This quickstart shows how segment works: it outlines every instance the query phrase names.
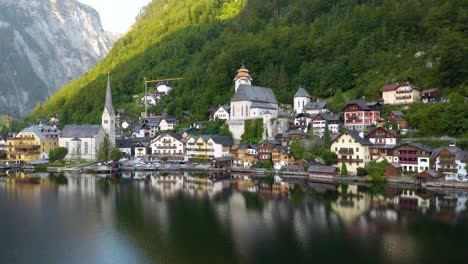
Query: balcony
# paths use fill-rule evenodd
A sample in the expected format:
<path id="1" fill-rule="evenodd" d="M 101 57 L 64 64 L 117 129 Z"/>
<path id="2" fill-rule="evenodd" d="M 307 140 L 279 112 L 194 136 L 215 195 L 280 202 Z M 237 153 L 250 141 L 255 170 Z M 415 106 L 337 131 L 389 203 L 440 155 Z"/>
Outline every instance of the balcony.
<path id="1" fill-rule="evenodd" d="M 416 154 L 399 154 L 398 157 L 400 160 L 403 159 L 413 158 L 414 159 L 418 158 L 418 155 Z"/>
<path id="2" fill-rule="evenodd" d="M 401 160 L 400 158 L 399 163 L 400 164 L 407 164 L 412 165 L 416 165 L 419 163 L 416 161 L 411 161 Z"/>
<path id="3" fill-rule="evenodd" d="M 398 89 L 397 88 L 396 93 L 408 93 L 412 92 L 412 89 L 410 88 L 407 88 L 403 89 Z"/>
<path id="4" fill-rule="evenodd" d="M 354 150 L 352 149 L 340 149 L 339 152 L 339 154 L 344 155 L 354 155 Z"/>
<path id="5" fill-rule="evenodd" d="M 157 149 L 177 149 L 177 147 L 175 146 L 157 146 Z"/>
<path id="6" fill-rule="evenodd" d="M 459 171 L 456 169 L 440 168 L 437 170 L 442 173 L 456 173 Z"/>
<path id="7" fill-rule="evenodd" d="M 172 142 L 171 140 L 163 140 L 162 143 L 167 143 L 165 144 L 169 143 L 173 143 Z"/>
<path id="8" fill-rule="evenodd" d="M 363 159 L 350 159 L 338 158 L 338 162 L 342 162 L 347 163 L 357 162 L 359 163 L 363 162 Z"/>

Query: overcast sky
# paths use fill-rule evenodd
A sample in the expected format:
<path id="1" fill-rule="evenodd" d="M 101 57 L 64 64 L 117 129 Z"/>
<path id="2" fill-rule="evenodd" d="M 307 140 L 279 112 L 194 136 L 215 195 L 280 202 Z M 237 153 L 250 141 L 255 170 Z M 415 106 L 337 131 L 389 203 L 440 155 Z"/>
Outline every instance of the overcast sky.
<path id="1" fill-rule="evenodd" d="M 134 22 L 135 18 L 138 14 L 141 8 L 147 5 L 152 0 L 77 0 L 92 7 L 98 11 L 100 15 L 103 27 L 107 31 L 117 32 L 122 34 L 126 32 Z"/>

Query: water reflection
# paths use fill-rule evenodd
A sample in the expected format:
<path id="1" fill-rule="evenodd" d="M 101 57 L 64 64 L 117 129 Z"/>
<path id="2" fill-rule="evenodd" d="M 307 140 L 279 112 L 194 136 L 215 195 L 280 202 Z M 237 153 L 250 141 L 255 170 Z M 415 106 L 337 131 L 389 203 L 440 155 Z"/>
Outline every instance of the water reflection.
<path id="1" fill-rule="evenodd" d="M 413 263 L 463 260 L 466 255 L 464 247 L 468 241 L 467 192 L 422 192 L 378 186 L 359 187 L 352 185 L 294 184 L 283 182 L 281 178 L 257 179 L 247 175 L 211 174 L 125 174 L 108 177 L 89 174 L 66 174 L 36 175 L 42 179 L 38 182 L 23 182 L 24 175 L 0 179 L 0 210 L 5 217 L 0 218 L 0 226 L 8 227 L 0 238 L 0 263 L 207 263 L 268 263 L 325 261 L 334 262 L 358 259 L 364 263 Z M 431 242 L 433 234 L 437 239 L 438 248 Z"/>

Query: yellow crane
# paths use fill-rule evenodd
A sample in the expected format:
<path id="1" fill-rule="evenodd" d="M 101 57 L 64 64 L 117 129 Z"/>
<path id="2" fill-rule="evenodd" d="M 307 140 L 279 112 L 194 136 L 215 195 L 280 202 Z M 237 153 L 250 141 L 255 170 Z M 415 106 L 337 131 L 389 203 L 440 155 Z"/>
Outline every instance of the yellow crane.
<path id="1" fill-rule="evenodd" d="M 148 79 L 145 77 L 144 76 L 145 92 L 144 96 L 145 98 L 144 102 L 145 104 L 145 119 L 148 115 L 147 114 L 147 102 L 146 97 L 148 94 L 148 89 L 147 84 L 150 83 L 156 83 L 166 81 L 176 81 L 184 79 L 181 77 L 166 78 Z"/>

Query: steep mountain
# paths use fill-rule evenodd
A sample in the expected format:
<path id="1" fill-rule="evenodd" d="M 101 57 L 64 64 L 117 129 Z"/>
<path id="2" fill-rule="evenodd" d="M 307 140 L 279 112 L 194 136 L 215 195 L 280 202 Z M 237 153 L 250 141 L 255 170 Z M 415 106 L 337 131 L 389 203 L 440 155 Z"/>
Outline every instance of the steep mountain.
<path id="1" fill-rule="evenodd" d="M 130 31 L 117 42 L 107 57 L 90 72 L 66 85 L 43 105 L 37 107 L 30 119 L 50 115 L 57 111 L 62 117 L 62 122 L 89 123 L 99 121 L 104 99 L 106 72 L 110 69 L 116 108 L 124 107 L 134 117 L 141 109 L 135 106 L 131 95 L 143 92 L 143 77 L 183 77 L 183 81 L 173 82 L 173 92 L 161 103 L 160 108 L 167 107 L 168 113 L 180 116 L 183 110 L 190 110 L 197 119 L 205 119 L 210 106 L 228 102 L 234 91 L 232 78 L 243 60 L 252 75 L 255 85 L 268 86 L 273 88 L 280 103 L 291 103 L 294 93 L 300 85 L 308 90 L 311 95 L 322 98 L 331 98 L 332 108 L 339 109 L 344 97 L 349 99 L 365 96 L 369 99 L 379 99 L 379 89 L 383 84 L 408 80 L 423 88 L 437 87 L 443 89 L 444 94 L 459 98 L 468 95 L 468 72 L 467 1 L 451 0 L 292 0 L 154 0 L 146 8 Z M 456 135 L 464 128 L 454 128 Z"/>
<path id="2" fill-rule="evenodd" d="M 30 113 L 36 104 L 46 99 L 61 86 L 89 70 L 106 55 L 118 37 L 117 35 L 105 32 L 102 28 L 99 15 L 95 10 L 74 0 L 0 0 L 0 114 L 6 114 L 16 117 L 23 117 Z"/>

